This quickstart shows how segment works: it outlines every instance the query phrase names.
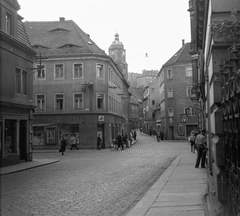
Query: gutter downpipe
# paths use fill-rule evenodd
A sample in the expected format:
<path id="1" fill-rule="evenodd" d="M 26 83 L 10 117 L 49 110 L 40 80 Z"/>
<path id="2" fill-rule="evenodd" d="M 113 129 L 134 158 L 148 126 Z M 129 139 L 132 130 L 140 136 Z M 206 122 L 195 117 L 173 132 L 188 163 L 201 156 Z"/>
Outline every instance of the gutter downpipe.
<path id="1" fill-rule="evenodd" d="M 208 71 L 209 63 L 207 63 L 206 72 L 206 76 L 205 80 L 207 84 L 207 105 L 206 109 L 207 107 L 208 126 L 208 140 L 209 156 L 209 161 L 208 159 L 209 165 L 209 172 L 211 176 L 213 175 L 212 168 L 212 150 L 211 139 L 212 135 L 211 130 L 211 121 L 210 104 L 210 99 L 209 95 L 210 91 L 209 80 L 209 75 Z"/>

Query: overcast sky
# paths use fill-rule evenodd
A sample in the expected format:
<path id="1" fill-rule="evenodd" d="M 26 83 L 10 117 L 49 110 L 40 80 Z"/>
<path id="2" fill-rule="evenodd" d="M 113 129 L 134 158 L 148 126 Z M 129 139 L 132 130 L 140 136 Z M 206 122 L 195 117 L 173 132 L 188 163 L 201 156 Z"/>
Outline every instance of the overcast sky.
<path id="1" fill-rule="evenodd" d="M 119 34 L 120 41 L 122 42 L 126 51 L 126 58 L 128 65 L 128 71 L 131 72 L 141 73 L 143 69 L 152 70 L 160 70 L 163 64 L 181 48 L 183 38 L 186 42 L 190 42 L 190 16 L 188 10 L 188 0 L 69 0 L 65 1 L 55 0 L 17 0 L 21 7 L 18 13 L 25 19 L 22 21 L 54 21 L 59 20 L 59 17 L 65 17 L 66 20 L 72 20 L 84 31 L 89 34 L 92 40 L 102 49 L 108 54 L 108 48 L 114 40 L 114 36 L 116 32 Z M 144 57 L 146 52 L 149 57 Z"/>

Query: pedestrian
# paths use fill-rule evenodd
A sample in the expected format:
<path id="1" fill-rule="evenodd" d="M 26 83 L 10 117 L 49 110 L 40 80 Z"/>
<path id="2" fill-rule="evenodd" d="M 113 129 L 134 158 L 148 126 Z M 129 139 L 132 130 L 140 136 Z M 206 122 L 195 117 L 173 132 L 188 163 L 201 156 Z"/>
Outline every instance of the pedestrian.
<path id="1" fill-rule="evenodd" d="M 190 140 L 191 152 L 194 153 L 195 153 L 195 147 L 196 135 L 194 131 L 192 131 L 190 136 Z"/>
<path id="2" fill-rule="evenodd" d="M 117 151 L 121 146 L 121 150 L 124 150 L 122 141 L 122 137 L 120 133 L 119 132 L 116 138 L 116 139 L 118 143 Z"/>
<path id="3" fill-rule="evenodd" d="M 61 148 L 60 150 L 62 153 L 63 156 L 65 151 L 66 150 L 67 142 L 65 138 L 65 136 L 63 136 L 61 142 Z"/>
<path id="4" fill-rule="evenodd" d="M 101 150 L 101 147 L 100 147 L 102 140 L 100 134 L 98 134 L 97 139 L 97 149 L 100 150 Z"/>
<path id="5" fill-rule="evenodd" d="M 160 130 L 160 135 L 162 142 L 164 138 L 164 134 L 162 130 Z"/>
<path id="6" fill-rule="evenodd" d="M 128 147 L 128 142 L 127 138 L 128 138 L 126 133 L 124 133 L 123 137 L 122 141 L 123 139 L 123 144 L 127 145 L 125 146 Z"/>
<path id="7" fill-rule="evenodd" d="M 160 132 L 157 132 L 157 136 L 156 134 L 157 138 L 157 141 L 160 142 Z"/>
<path id="8" fill-rule="evenodd" d="M 137 134 L 136 130 L 134 130 L 133 134 L 134 140 L 136 140 Z"/>
<path id="9" fill-rule="evenodd" d="M 76 148 L 78 150 L 77 144 L 77 140 L 75 135 L 73 133 L 70 138 L 70 142 L 71 146 L 70 150 L 73 150 L 71 149 Z"/>
<path id="10" fill-rule="evenodd" d="M 130 130 L 129 137 L 130 147 L 132 145 L 132 141 L 133 137 L 132 132 Z"/>
<path id="11" fill-rule="evenodd" d="M 195 142 L 195 143 L 197 147 L 197 157 L 196 161 L 195 168 L 198 168 L 201 160 L 201 168 L 205 168 L 205 164 L 207 148 L 206 137 L 205 133 L 207 132 L 203 129 L 199 135 L 197 135 Z"/>

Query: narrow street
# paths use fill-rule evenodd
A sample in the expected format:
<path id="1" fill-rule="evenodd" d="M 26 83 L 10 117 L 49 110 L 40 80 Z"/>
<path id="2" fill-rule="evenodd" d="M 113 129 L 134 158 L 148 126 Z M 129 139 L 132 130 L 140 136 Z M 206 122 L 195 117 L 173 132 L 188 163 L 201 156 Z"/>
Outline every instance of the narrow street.
<path id="1" fill-rule="evenodd" d="M 64 156 L 57 152 L 51 151 L 43 153 L 34 153 L 34 158 L 58 158 L 61 162 L 16 173 L 1 176 L 1 216 L 62 216 L 60 215 L 69 216 L 116 216 L 125 215 L 136 203 L 149 188 L 159 177 L 162 173 L 179 153 L 190 151 L 186 141 L 177 142 L 165 141 L 157 142 L 155 138 L 144 135 L 138 134 L 136 144 L 130 148 L 122 151 L 110 151 L 109 149 L 97 150 L 78 150 L 67 151 Z"/>

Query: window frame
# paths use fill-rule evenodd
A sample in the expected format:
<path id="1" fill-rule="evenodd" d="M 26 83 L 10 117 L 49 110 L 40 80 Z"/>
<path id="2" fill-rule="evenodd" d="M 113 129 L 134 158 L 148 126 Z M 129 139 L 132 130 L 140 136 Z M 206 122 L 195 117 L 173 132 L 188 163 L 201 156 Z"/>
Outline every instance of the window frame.
<path id="1" fill-rule="evenodd" d="M 169 87 L 168 89 L 167 87 L 167 98 L 173 98 L 173 87 Z M 169 91 L 171 88 L 172 92 L 171 90 L 172 95 L 169 95 L 170 92 Z"/>
<path id="2" fill-rule="evenodd" d="M 168 117 L 174 117 L 174 109 L 171 107 L 169 107 L 168 110 Z M 172 112 L 172 115 L 170 115 L 170 114 L 170 110 L 172 110 L 171 114 Z"/>
<path id="3" fill-rule="evenodd" d="M 192 75 L 192 67 L 188 66 L 187 68 L 186 66 L 186 77 L 188 77 L 192 77 L 193 73 Z M 190 71 L 189 69 L 191 69 L 191 71 L 191 75 L 189 76 L 188 74 L 189 72 L 187 71 Z"/>
<path id="4" fill-rule="evenodd" d="M 63 80 L 64 79 L 65 71 L 64 63 L 55 63 L 54 66 L 54 80 Z M 59 79 L 56 75 L 56 66 L 58 65 L 62 65 L 63 66 L 62 77 L 59 77 Z"/>
<path id="5" fill-rule="evenodd" d="M 13 14 L 11 14 L 11 13 L 7 11 L 5 15 L 5 33 L 9 35 L 13 36 L 13 23 L 14 25 L 13 20 Z M 7 18 L 9 17 L 10 19 Z"/>
<path id="6" fill-rule="evenodd" d="M 96 77 L 97 79 L 101 79 L 104 80 L 105 79 L 105 75 L 104 70 L 105 72 L 104 65 L 105 64 L 100 63 L 96 63 Z M 99 73 L 98 75 L 99 71 L 98 69 L 101 64 L 102 68 L 102 76 L 99 76 Z"/>
<path id="7" fill-rule="evenodd" d="M 54 111 L 64 111 L 65 109 L 65 97 L 64 93 L 55 93 L 54 96 Z M 57 97 L 58 95 L 62 95 L 63 96 L 62 99 L 63 100 L 62 105 L 62 109 L 58 108 L 60 109 L 57 109 Z"/>
<path id="8" fill-rule="evenodd" d="M 193 86 L 186 86 L 186 97 L 188 97 L 188 98 L 192 96 L 192 92 L 191 94 Z M 190 96 L 189 94 L 190 91 Z"/>
<path id="9" fill-rule="evenodd" d="M 73 93 L 73 110 L 75 111 L 84 110 L 84 93 L 80 92 L 75 92 L 77 93 Z M 77 95 L 81 95 L 83 97 L 81 98 L 82 100 L 80 108 L 79 105 L 76 109 L 75 103 L 76 104 L 75 100 L 76 100 L 75 96 Z M 80 103 L 81 102 L 78 102 L 78 106 Z"/>
<path id="10" fill-rule="evenodd" d="M 173 73 L 172 68 L 168 68 L 170 69 L 167 69 L 167 79 L 170 80 L 168 79 L 173 79 Z M 170 76 L 169 75 L 169 71 L 171 71 Z"/>
<path id="11" fill-rule="evenodd" d="M 84 77 L 84 64 L 81 62 L 76 62 L 74 63 L 73 64 L 73 68 L 72 66 L 73 70 L 72 68 L 73 72 L 73 79 L 83 79 Z M 82 75 L 83 76 L 75 76 L 75 65 L 81 65 L 82 67 L 82 73 L 81 71 Z M 78 72 L 79 74 L 79 71 Z"/>
<path id="12" fill-rule="evenodd" d="M 105 94 L 103 93 L 97 92 L 96 95 L 96 109 L 99 110 L 104 110 L 105 108 Z M 97 96 L 102 95 L 103 95 L 102 107 L 99 108 L 98 104 L 99 105 L 98 101 L 99 97 Z"/>
<path id="13" fill-rule="evenodd" d="M 36 68 L 36 72 L 35 79 L 38 80 L 46 80 L 46 64 L 40 64 L 43 66 L 42 70 L 41 68 L 37 69 Z M 38 76 L 39 72 L 40 70 L 41 75 L 43 70 L 44 72 L 44 76 L 40 76 L 42 77 Z M 34 66 L 37 68 L 39 68 L 37 67 L 41 65 L 39 64 L 37 64 Z"/>
<path id="14" fill-rule="evenodd" d="M 37 112 L 41 112 L 46 111 L 46 94 L 36 94 L 35 96 L 35 100 L 36 110 Z M 42 106 L 44 108 L 40 109 L 39 110 L 38 101 L 38 96 L 43 96 L 43 97 L 44 102 Z"/>

